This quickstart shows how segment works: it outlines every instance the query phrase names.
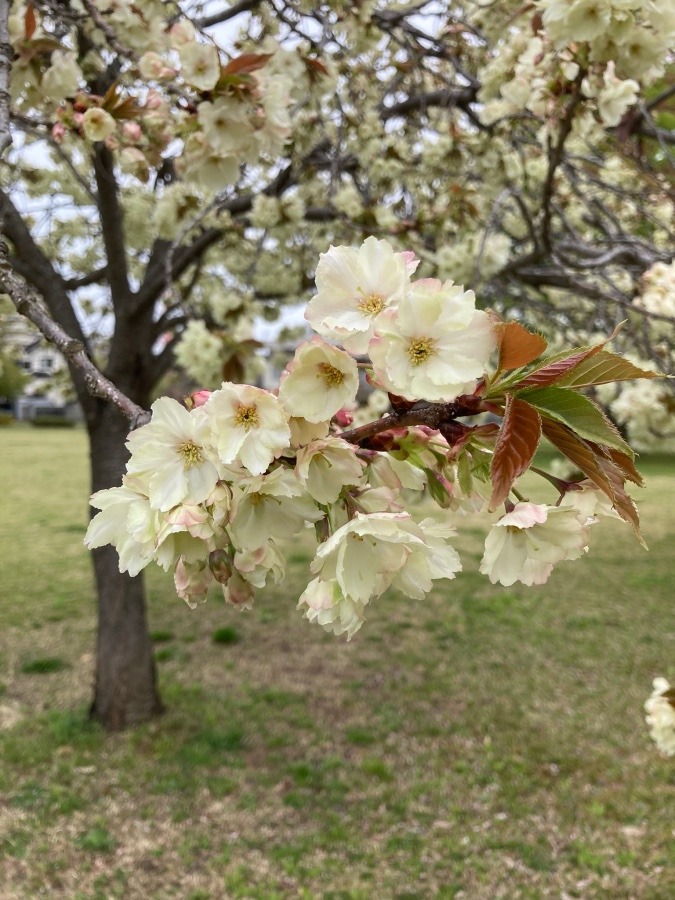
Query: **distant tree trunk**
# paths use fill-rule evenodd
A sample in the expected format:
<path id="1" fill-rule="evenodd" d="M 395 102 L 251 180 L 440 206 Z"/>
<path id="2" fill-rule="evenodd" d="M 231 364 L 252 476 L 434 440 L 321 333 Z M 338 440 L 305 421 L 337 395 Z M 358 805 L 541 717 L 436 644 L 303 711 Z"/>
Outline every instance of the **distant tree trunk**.
<path id="1" fill-rule="evenodd" d="M 163 708 L 157 689 L 153 650 L 147 623 L 144 582 L 142 576 L 132 577 L 119 572 L 116 552 L 111 546 L 93 550 L 93 562 L 98 596 L 98 625 L 94 697 L 89 714 L 109 730 L 120 730 L 156 716 Z M 115 408 L 101 403 L 95 419 L 88 422 L 90 445 L 92 492 L 120 484 L 128 456 L 125 443 L 128 432 L 128 422 Z"/>

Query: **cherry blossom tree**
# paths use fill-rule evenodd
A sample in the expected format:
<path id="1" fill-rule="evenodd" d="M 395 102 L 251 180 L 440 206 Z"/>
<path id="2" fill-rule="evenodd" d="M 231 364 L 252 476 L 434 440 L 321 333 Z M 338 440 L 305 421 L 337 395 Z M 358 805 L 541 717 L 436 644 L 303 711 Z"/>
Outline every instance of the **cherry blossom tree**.
<path id="1" fill-rule="evenodd" d="M 672 47 L 675 13 L 669 0 L 550 0 L 522 3 L 247 0 L 231 3 L 88 0 L 0 3 L 0 146 L 4 152 L 0 206 L 4 236 L 0 287 L 65 355 L 90 438 L 94 516 L 88 533 L 100 602 L 94 716 L 113 729 L 148 718 L 160 710 L 140 572 L 152 560 L 174 571 L 178 594 L 195 603 L 215 581 L 239 607 L 251 604 L 254 589 L 284 572 L 278 537 L 314 522 L 320 539 L 310 584 L 299 600 L 309 619 L 350 637 L 362 624 L 367 603 L 391 585 L 419 600 L 435 578 L 454 576 L 460 566 L 447 525 L 416 519 L 400 504 L 401 489 L 424 490 L 445 507 L 507 507 L 489 533 L 481 570 L 495 582 L 540 584 L 557 564 L 585 553 L 591 522 L 605 511 L 639 526 L 623 483 L 640 480 L 626 438 L 643 446 L 668 437 L 673 403 L 668 381 L 653 377 L 672 368 L 675 274 L 672 259 Z M 256 379 L 252 321 L 277 316 L 285 303 L 307 303 L 307 320 L 317 335 L 298 349 L 275 395 L 245 383 Z M 552 507 L 519 497 L 516 481 L 530 466 L 542 434 L 583 473 L 583 482 L 555 479 L 561 501 Z M 354 400 L 360 366 L 387 396 L 388 414 L 350 428 L 345 408 Z M 157 384 L 179 364 L 205 389 L 188 407 L 163 397 L 146 413 Z M 593 400 L 603 403 L 623 431 L 621 435 Z"/>

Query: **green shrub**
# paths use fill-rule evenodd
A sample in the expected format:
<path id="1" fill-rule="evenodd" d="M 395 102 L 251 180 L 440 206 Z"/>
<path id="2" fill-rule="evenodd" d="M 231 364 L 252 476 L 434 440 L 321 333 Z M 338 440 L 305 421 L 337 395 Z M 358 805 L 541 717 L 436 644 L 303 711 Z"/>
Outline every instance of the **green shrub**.
<path id="1" fill-rule="evenodd" d="M 14 423 L 15 419 L 11 412 L 0 411 L 0 427 L 6 427 L 10 426 Z"/>

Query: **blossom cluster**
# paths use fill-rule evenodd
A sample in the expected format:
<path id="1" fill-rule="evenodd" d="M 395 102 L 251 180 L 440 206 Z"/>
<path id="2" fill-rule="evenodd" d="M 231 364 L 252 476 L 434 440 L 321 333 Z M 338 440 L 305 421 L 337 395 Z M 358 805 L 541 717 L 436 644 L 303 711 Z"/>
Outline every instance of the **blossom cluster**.
<path id="1" fill-rule="evenodd" d="M 483 74 L 484 121 L 490 121 L 526 110 L 554 124 L 560 102 L 569 94 L 575 82 L 580 82 L 582 99 L 594 101 L 588 109 L 586 129 L 593 122 L 593 109 L 604 127 L 614 127 L 636 102 L 642 85 L 652 82 L 663 73 L 663 62 L 675 36 L 675 11 L 669 0 L 640 3 L 630 0 L 541 0 L 537 5 L 530 36 L 523 30 L 516 39 L 511 32 L 501 51 L 488 65 Z"/>
<path id="2" fill-rule="evenodd" d="M 110 543 L 117 548 L 121 570 L 135 575 L 152 561 L 173 572 L 177 593 L 192 606 L 204 599 L 211 585 L 220 585 L 226 598 L 238 608 L 249 608 L 256 590 L 285 576 L 285 558 L 279 542 L 313 526 L 320 542 L 310 569 L 314 577 L 298 601 L 308 619 L 335 633 L 351 637 L 363 624 L 368 604 L 391 586 L 420 601 L 439 578 L 453 578 L 462 566 L 453 544 L 454 526 L 425 514 L 415 517 L 405 506 L 403 496 L 428 497 L 445 509 L 476 512 L 488 506 L 490 467 L 497 429 L 495 425 L 452 426 L 453 410 L 479 411 L 490 361 L 499 342 L 499 322 L 476 308 L 473 294 L 452 283 L 413 278 L 418 262 L 410 252 L 396 252 L 388 242 L 369 237 L 360 247 L 333 247 L 321 256 L 316 271 L 317 293 L 307 306 L 306 318 L 318 333 L 300 346 L 283 373 L 277 392 L 231 382 L 192 394 L 187 405 L 162 397 L 153 404 L 151 421 L 128 437 L 130 457 L 122 485 L 95 493 L 91 502 L 97 510 L 84 539 L 91 549 Z M 577 559 L 588 549 L 589 528 L 599 514 L 613 512 L 590 482 L 576 482 L 563 489 L 557 506 L 506 500 L 506 513 L 492 525 L 479 569 L 494 583 L 544 584 L 558 562 Z M 384 416 L 364 441 L 359 428 L 348 430 L 360 382 L 359 365 L 365 367 L 376 389 L 369 408 L 377 416 L 393 402 L 397 409 L 439 409 L 449 417 L 446 430 Z"/>
<path id="3" fill-rule="evenodd" d="M 262 51 L 227 60 L 213 38 L 198 32 L 188 17 L 177 18 L 169 29 L 166 25 L 166 5 L 156 0 L 135 4 L 120 0 L 103 0 L 97 3 L 110 31 L 108 36 L 96 27 L 96 21 L 87 15 L 77 24 L 87 36 L 88 53 L 82 57 L 76 30 L 56 33 L 49 17 L 42 20 L 33 15 L 29 27 L 25 14 L 15 13 L 9 23 L 11 40 L 23 50 L 11 69 L 11 91 L 14 102 L 27 110 L 46 105 L 53 121 L 52 137 L 58 144 L 75 136 L 91 143 L 103 142 L 115 154 L 121 171 L 147 182 L 151 168 L 162 165 L 162 155 L 177 137 L 182 141 L 182 152 L 174 158 L 183 179 L 208 192 L 215 192 L 239 180 L 242 163 L 256 164 L 262 155 L 278 155 L 291 133 L 289 108 L 301 91 L 307 92 L 328 73 L 325 65 L 313 68 L 314 82 L 309 76 L 306 46 L 288 50 L 268 41 Z M 105 69 L 106 41 L 111 35 L 128 49 L 120 58 L 120 66 L 142 80 L 143 88 L 124 95 L 115 89 L 97 97 L 89 89 L 92 74 Z M 166 86 L 169 93 L 183 98 L 180 113 L 172 109 Z"/>

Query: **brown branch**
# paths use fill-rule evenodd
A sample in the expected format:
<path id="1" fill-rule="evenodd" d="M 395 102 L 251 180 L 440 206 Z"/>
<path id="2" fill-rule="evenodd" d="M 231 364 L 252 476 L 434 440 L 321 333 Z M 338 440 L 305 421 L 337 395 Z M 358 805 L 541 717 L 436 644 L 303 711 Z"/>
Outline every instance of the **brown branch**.
<path id="1" fill-rule="evenodd" d="M 233 4 L 226 9 L 202 18 L 198 20 L 194 23 L 198 28 L 203 29 L 229 20 L 244 12 L 247 12 L 262 4 L 262 0 L 239 0 L 239 2 Z"/>
<path id="2" fill-rule="evenodd" d="M 90 395 L 103 399 L 113 404 L 128 418 L 132 429 L 148 422 L 151 416 L 146 410 L 134 403 L 100 372 L 90 359 L 82 342 L 69 336 L 60 326 L 56 324 L 23 280 L 12 271 L 7 264 L 0 261 L 0 290 L 8 294 L 17 311 L 35 325 L 47 340 L 58 348 L 72 367 L 79 372 Z"/>
<path id="3" fill-rule="evenodd" d="M 112 153 L 101 142 L 94 145 L 93 162 L 98 191 L 98 206 L 107 261 L 107 272 L 115 314 L 124 314 L 128 309 L 128 303 L 131 293 L 129 282 L 123 224 L 123 217 L 118 195 L 118 186 L 114 175 L 113 158 Z"/>
<path id="4" fill-rule="evenodd" d="M 102 267 L 82 276 L 64 279 L 63 283 L 65 288 L 70 291 L 79 289 L 90 285 L 99 283 L 106 279 L 107 271 L 107 265 Z"/>
<path id="5" fill-rule="evenodd" d="M 437 430 L 442 424 L 451 422 L 462 416 L 476 415 L 481 409 L 481 398 L 475 395 L 462 395 L 452 402 L 448 403 L 431 403 L 423 402 L 410 410 L 388 414 L 380 419 L 341 433 L 338 437 L 353 444 L 362 444 L 374 436 L 390 429 L 410 426 L 421 425 Z"/>
<path id="6" fill-rule="evenodd" d="M 11 134 L 9 124 L 9 109 L 10 105 L 9 84 L 9 79 L 13 54 L 13 48 L 9 42 L 8 23 L 10 0 L 0 0 L 0 157 L 11 145 Z"/>
<path id="7" fill-rule="evenodd" d="M 418 111 L 424 112 L 427 108 L 449 108 L 455 106 L 464 109 L 477 99 L 478 87 L 467 86 L 465 87 L 452 87 L 417 95 L 412 95 L 397 103 L 387 106 L 381 106 L 380 111 L 381 118 L 386 121 L 393 118 L 406 116 L 408 113 Z"/>

